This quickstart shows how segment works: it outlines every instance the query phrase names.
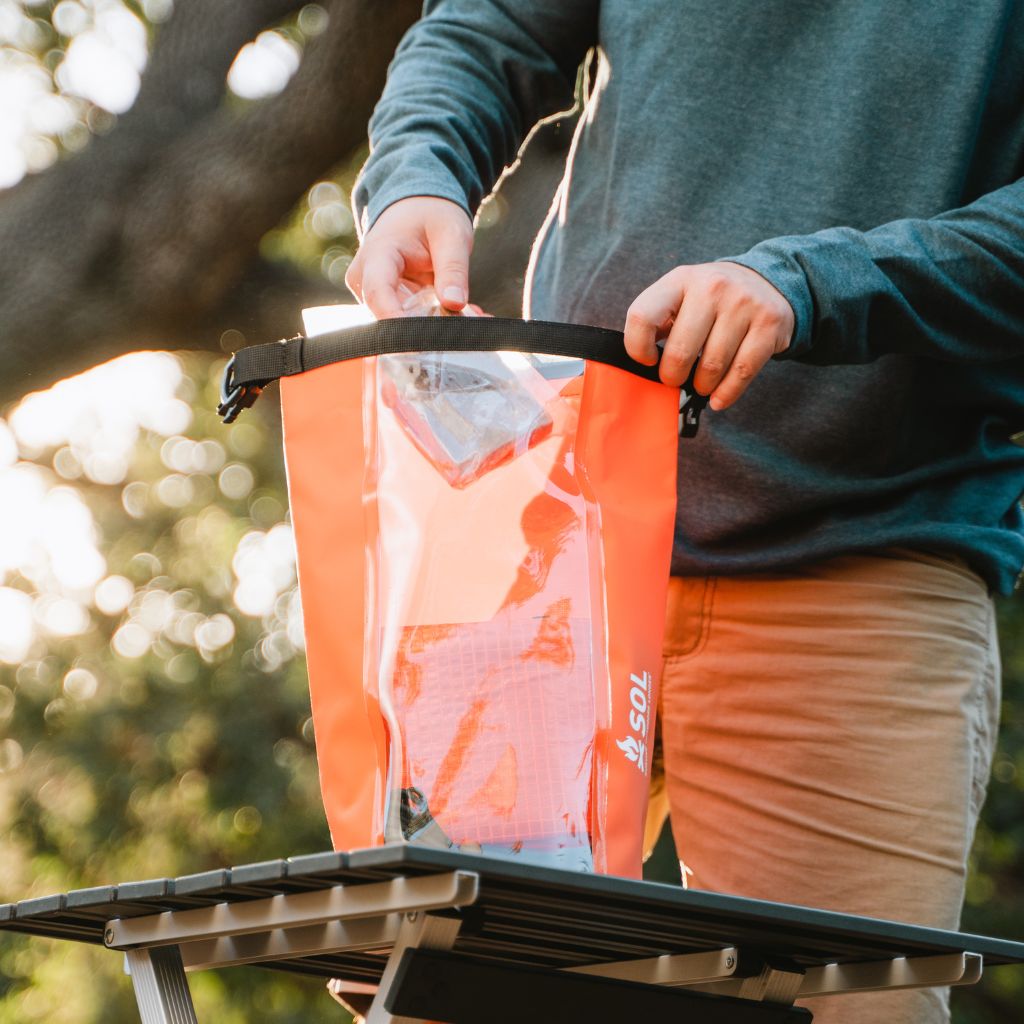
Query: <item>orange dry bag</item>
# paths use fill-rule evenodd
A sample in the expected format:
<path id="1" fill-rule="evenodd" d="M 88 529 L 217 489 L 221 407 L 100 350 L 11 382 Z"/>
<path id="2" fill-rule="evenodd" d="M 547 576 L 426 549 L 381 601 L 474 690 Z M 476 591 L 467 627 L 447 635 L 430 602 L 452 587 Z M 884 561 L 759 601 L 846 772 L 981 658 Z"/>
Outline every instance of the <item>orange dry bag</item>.
<path id="1" fill-rule="evenodd" d="M 231 418 L 272 379 L 282 379 L 284 437 L 322 792 L 335 847 L 346 849 L 388 842 L 411 842 L 629 876 L 639 875 L 676 494 L 676 425 L 679 394 L 625 354 L 621 333 L 596 328 L 492 318 L 409 317 L 243 350 L 228 368 L 223 409 Z"/>

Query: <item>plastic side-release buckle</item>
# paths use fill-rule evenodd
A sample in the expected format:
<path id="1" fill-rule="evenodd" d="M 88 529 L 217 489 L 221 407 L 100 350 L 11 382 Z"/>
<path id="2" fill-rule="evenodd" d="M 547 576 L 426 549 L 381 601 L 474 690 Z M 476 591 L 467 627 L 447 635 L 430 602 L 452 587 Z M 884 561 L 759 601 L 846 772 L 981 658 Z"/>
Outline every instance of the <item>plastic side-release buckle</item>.
<path id="1" fill-rule="evenodd" d="M 709 396 L 700 395 L 693 387 L 692 378 L 681 388 L 680 397 L 679 426 L 679 436 L 683 438 L 691 438 L 697 435 L 700 423 L 700 415 L 708 404 Z"/>
<path id="2" fill-rule="evenodd" d="M 220 402 L 217 408 L 217 412 L 222 418 L 225 424 L 233 423 L 242 410 L 252 406 L 263 390 L 263 386 L 255 384 L 244 386 L 236 384 L 234 380 L 235 357 L 232 357 L 226 365 L 221 383 Z"/>

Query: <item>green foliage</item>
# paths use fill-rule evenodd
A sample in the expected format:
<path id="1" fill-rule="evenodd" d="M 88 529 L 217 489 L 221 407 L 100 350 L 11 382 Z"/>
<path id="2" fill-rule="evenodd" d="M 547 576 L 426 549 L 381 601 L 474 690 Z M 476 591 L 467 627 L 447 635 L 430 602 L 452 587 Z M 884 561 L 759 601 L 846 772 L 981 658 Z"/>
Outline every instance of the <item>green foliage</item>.
<path id="1" fill-rule="evenodd" d="M 11 572 L 0 550 L 0 594 L 30 597 L 35 637 L 25 655 L 0 666 L 0 901 L 128 879 L 168 876 L 325 849 L 331 846 L 319 798 L 290 536 L 276 401 L 269 395 L 239 423 L 225 428 L 213 413 L 223 360 L 190 355 L 178 391 L 189 425 L 163 425 L 139 410 L 118 411 L 126 395 L 114 388 L 107 411 L 97 399 L 51 438 L 20 439 L 19 482 L 26 494 L 46 493 L 67 517 L 87 520 L 78 559 L 102 558 L 102 579 L 84 583 L 54 570 L 58 544 L 36 553 Z M 0 939 L 0 1024 L 134 1022 L 139 1017 L 119 959 L 104 950 L 4 935 Z M 55 25 L 56 0 L 27 4 L 0 0 L 14 35 L 0 59 L 34 77 L 38 95 L 61 107 L 60 128 L 40 128 L 23 140 L 28 170 L 40 170 L 116 127 L 116 115 L 67 92 L 57 74 L 74 39 L 61 26 L 81 22 L 74 33 L 94 27 L 98 11 L 119 9 L 119 0 L 66 9 Z M 358 153 L 331 179 L 314 183 L 288 219 L 262 242 L 263 256 L 322 274 L 340 287 L 355 246 L 354 227 L 345 199 L 364 154 Z M 195 976 L 191 983 L 200 1018 L 228 1022 L 346 1019 L 317 981 L 237 968 Z M 274 29 L 298 50 L 324 27 L 325 10 L 312 3 Z M 125 5 L 153 33 L 172 10 L 169 0 L 126 0 Z M 221 341 L 226 351 L 262 339 L 228 331 Z M 0 473 L 10 435 L 0 418 Z M 148 366 L 150 376 L 167 368 L 158 362 Z M 254 102 L 228 94 L 228 104 Z"/>
<path id="2" fill-rule="evenodd" d="M 1024 782 L 1024 603 L 1018 598 L 1000 602 L 999 612 L 1003 673 L 1003 701 L 999 743 L 987 800 L 973 851 L 962 929 L 971 932 L 1024 939 Z M 981 984 L 971 989 L 954 990 L 953 1003 L 956 1024 L 1000 1024 L 1019 1019 L 1024 1001 L 1024 967 L 996 969 L 984 975 Z"/>
<path id="3" fill-rule="evenodd" d="M 0 665 L 0 899 L 11 900 L 79 886 L 174 875 L 331 847 L 319 799 L 294 579 L 290 571 L 285 491 L 275 402 L 266 399 L 233 427 L 224 427 L 212 412 L 221 360 L 191 356 L 182 390 L 193 391 L 191 424 L 183 433 L 140 432 L 124 482 L 107 484 L 59 475 L 79 473 L 72 445 L 43 452 L 34 461 L 49 488 L 75 491 L 91 512 L 107 568 L 72 635 L 58 635 L 68 624 L 46 618 L 61 587 L 42 573 L 8 575 L 8 586 L 33 595 L 39 634 L 21 665 Z M 104 950 L 6 936 L 0 944 L 0 1022 L 133 1022 L 138 1016 L 118 958 Z M 238 969 L 194 977 L 194 992 L 201 1019 L 226 1021 L 307 1021 L 329 1016 L 335 1007 L 319 982 L 295 980 L 268 972 Z"/>

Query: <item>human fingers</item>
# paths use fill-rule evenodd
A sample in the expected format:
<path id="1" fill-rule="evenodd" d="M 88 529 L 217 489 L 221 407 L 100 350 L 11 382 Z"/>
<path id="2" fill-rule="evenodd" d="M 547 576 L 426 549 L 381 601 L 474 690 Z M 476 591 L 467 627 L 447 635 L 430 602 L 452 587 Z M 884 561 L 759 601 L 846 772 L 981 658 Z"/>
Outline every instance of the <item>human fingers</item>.
<path id="1" fill-rule="evenodd" d="M 671 386 L 682 386 L 688 379 L 696 359 L 706 347 L 709 336 L 716 327 L 715 310 L 702 294 L 685 290 L 681 307 L 671 327 L 664 343 L 659 370 L 661 380 Z"/>
<path id="2" fill-rule="evenodd" d="M 364 251 L 361 246 L 346 271 L 344 279 L 346 285 L 358 303 L 362 301 L 362 278 L 364 258 Z"/>
<path id="3" fill-rule="evenodd" d="M 364 260 L 359 281 L 359 298 L 378 319 L 403 316 L 402 299 L 399 290 L 401 280 L 402 262 L 399 252 L 391 248 L 379 247 L 370 251 Z"/>
<path id="4" fill-rule="evenodd" d="M 359 249 L 346 275 L 346 283 L 357 299 L 365 303 L 377 317 L 403 315 L 402 305 L 408 294 L 434 282 L 435 254 L 432 250 L 432 237 L 440 254 L 440 265 L 452 262 L 449 252 L 461 239 L 468 248 L 472 239 L 472 224 L 466 212 L 457 204 L 439 198 L 414 196 L 396 202 L 383 211 L 363 238 Z"/>
<path id="5" fill-rule="evenodd" d="M 469 263 L 473 237 L 471 223 L 461 209 L 453 205 L 451 210 L 428 227 L 427 234 L 434 279 L 434 289 L 443 307 L 454 312 L 461 311 L 468 301 L 469 275 Z"/>
<path id="6" fill-rule="evenodd" d="M 717 400 L 711 404 L 713 409 L 725 408 L 738 398 L 771 356 L 787 349 L 793 331 L 795 318 L 791 307 L 783 295 L 764 277 L 744 266 L 725 262 L 694 267 L 696 280 L 688 294 L 701 294 L 715 309 L 715 322 L 706 342 L 694 380 L 695 390 L 704 395 L 718 394 Z M 717 391 L 727 379 L 728 385 L 723 392 Z"/>
<path id="7" fill-rule="evenodd" d="M 702 395 L 710 395 L 728 371 L 749 327 L 749 320 L 741 309 L 712 307 L 712 301 L 706 295 L 701 298 L 706 307 L 712 308 L 713 324 L 705 341 L 693 383 L 695 390 Z"/>
<path id="8" fill-rule="evenodd" d="M 362 245 L 346 271 L 344 280 L 347 287 L 358 302 L 364 302 L 363 287 L 364 268 L 368 262 L 372 262 L 370 254 L 374 246 Z M 404 302 L 414 291 L 412 284 L 416 284 L 417 289 L 422 287 L 429 282 L 426 276 L 420 275 L 419 279 L 414 274 L 411 279 L 407 272 L 403 272 L 396 289 L 397 296 L 400 302 Z M 399 252 L 398 259 L 399 264 L 404 262 Z"/>
<path id="9" fill-rule="evenodd" d="M 766 325 L 758 324 L 751 327 L 740 343 L 732 358 L 727 372 L 710 393 L 709 405 L 715 411 L 720 411 L 729 407 L 744 393 L 753 379 L 773 356 L 788 347 L 789 339 Z"/>
<path id="10" fill-rule="evenodd" d="M 718 394 L 711 407 L 721 409 L 736 400 L 769 357 L 788 348 L 796 320 L 789 302 L 765 277 L 739 264 L 720 262 L 676 267 L 638 297 L 627 318 L 627 349 L 636 360 L 650 364 L 656 360 L 656 339 L 670 325 L 661 358 L 660 375 L 663 382 L 675 386 L 684 384 L 699 353 L 701 362 L 694 376 L 694 386 L 701 394 Z M 744 356 L 733 371 L 733 365 L 742 346 Z"/>
<path id="11" fill-rule="evenodd" d="M 639 294 L 627 311 L 624 332 L 625 349 L 631 358 L 644 365 L 655 365 L 659 359 L 657 340 L 665 334 L 679 309 L 683 296 L 683 275 L 679 272 L 685 268 L 677 268 L 659 279 Z"/>

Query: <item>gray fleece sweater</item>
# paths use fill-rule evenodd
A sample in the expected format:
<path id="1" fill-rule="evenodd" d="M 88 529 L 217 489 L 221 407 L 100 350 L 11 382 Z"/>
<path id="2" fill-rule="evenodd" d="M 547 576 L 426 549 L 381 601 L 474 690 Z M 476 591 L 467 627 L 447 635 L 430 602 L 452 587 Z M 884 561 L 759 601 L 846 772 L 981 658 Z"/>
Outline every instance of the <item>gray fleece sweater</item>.
<path id="1" fill-rule="evenodd" d="M 781 568 L 836 554 L 900 546 L 960 554 L 998 590 L 1010 591 L 1024 561 L 1024 526 L 1018 501 L 1024 486 L 1024 450 L 1011 441 L 1024 419 L 1024 2 L 1004 0 L 434 0 L 402 43 L 371 125 L 372 150 L 353 197 L 364 227 L 392 202 L 413 195 L 442 196 L 475 211 L 538 119 L 571 106 L 577 67 L 589 48 L 597 47 L 596 73 L 563 182 L 536 246 L 526 297 L 527 316 L 621 328 L 629 304 L 644 287 L 676 265 L 727 258 L 757 270 L 784 293 L 797 315 L 792 348 L 765 368 L 734 408 L 704 416 L 699 437 L 680 443 L 678 514 L 673 569 L 676 574 L 724 574 Z"/>

